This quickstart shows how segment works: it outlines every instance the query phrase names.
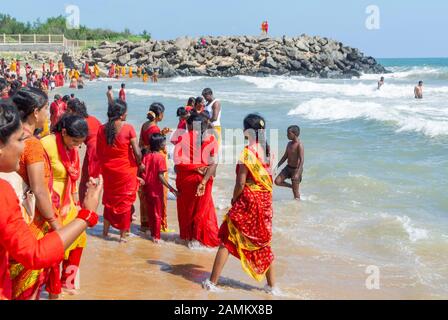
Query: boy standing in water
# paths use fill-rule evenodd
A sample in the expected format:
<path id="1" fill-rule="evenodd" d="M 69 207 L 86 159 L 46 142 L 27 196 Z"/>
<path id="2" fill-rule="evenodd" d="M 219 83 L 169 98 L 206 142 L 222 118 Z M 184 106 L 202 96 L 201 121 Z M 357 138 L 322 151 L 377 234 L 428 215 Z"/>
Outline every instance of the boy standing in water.
<path id="1" fill-rule="evenodd" d="M 275 180 L 275 185 L 283 187 L 292 188 L 295 200 L 300 200 L 299 186 L 302 180 L 303 169 L 304 159 L 304 148 L 302 143 L 299 138 L 300 132 L 300 128 L 294 124 L 287 129 L 287 136 L 290 141 L 287 146 L 285 153 L 277 165 L 277 169 L 281 167 L 282 164 L 287 161 L 287 165 L 280 173 Z M 291 179 L 291 183 L 284 182 L 287 179 Z"/>

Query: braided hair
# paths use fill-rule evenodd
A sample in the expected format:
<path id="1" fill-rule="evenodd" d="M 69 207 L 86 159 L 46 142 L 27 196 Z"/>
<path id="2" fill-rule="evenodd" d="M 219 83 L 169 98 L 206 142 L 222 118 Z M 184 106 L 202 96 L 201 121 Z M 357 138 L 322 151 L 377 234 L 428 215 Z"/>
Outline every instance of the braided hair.
<path id="1" fill-rule="evenodd" d="M 127 111 L 127 103 L 119 99 L 117 99 L 112 102 L 114 103 L 109 104 L 107 115 L 108 115 L 108 121 L 105 126 L 105 132 L 108 146 L 109 145 L 113 145 L 115 140 L 116 134 L 117 134 L 115 126 L 115 122 L 121 118 Z"/>

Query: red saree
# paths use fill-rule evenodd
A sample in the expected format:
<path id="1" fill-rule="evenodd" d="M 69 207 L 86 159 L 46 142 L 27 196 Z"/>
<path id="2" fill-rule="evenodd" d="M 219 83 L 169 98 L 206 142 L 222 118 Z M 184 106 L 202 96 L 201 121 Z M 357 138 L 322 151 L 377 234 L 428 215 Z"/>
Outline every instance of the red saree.
<path id="1" fill-rule="evenodd" d="M 129 124 L 124 124 L 119 133 L 117 134 L 113 145 L 108 145 L 105 133 L 105 125 L 101 126 L 98 132 L 97 153 L 101 166 L 101 170 L 104 180 L 104 192 L 103 196 L 104 214 L 104 218 L 109 221 L 114 228 L 125 231 L 130 229 L 132 211 L 132 207 L 135 201 L 138 188 L 137 173 L 138 169 L 131 145 L 130 140 L 137 137 L 134 128 Z"/>
<path id="2" fill-rule="evenodd" d="M 97 146 L 97 137 L 99 128 L 101 125 L 100 121 L 96 118 L 90 115 L 86 120 L 88 125 L 89 133 L 85 141 L 86 147 L 87 147 L 85 157 L 83 163 L 82 172 L 79 190 L 79 196 L 81 205 L 84 201 L 85 195 L 87 189 L 86 185 L 90 177 L 98 178 L 100 171 L 100 165 L 98 159 L 96 150 Z"/>
<path id="3" fill-rule="evenodd" d="M 219 246 L 217 218 L 212 196 L 213 178 L 210 178 L 206 185 L 205 194 L 201 197 L 196 196 L 197 188 L 204 176 L 197 169 L 207 167 L 211 156 L 213 157 L 217 148 L 216 141 L 212 135 L 200 145 L 197 144 L 198 134 L 195 132 L 189 132 L 179 137 L 178 143 L 175 148 L 174 158 L 176 165 L 176 185 L 179 192 L 177 199 L 177 208 L 180 234 L 180 238 L 187 241 L 196 240 L 209 247 L 214 247 Z"/>
<path id="4" fill-rule="evenodd" d="M 251 147 L 246 147 L 244 150 L 240 159 L 240 163 L 237 167 L 237 172 L 240 165 L 245 165 L 249 171 L 248 178 L 244 190 L 225 217 L 223 223 L 220 228 L 219 236 L 224 246 L 228 249 L 231 254 L 240 259 L 244 271 L 256 280 L 261 281 L 264 277 L 274 259 L 274 255 L 271 248 L 273 211 L 272 206 L 272 178 L 268 170 L 269 165 L 264 163 Z"/>

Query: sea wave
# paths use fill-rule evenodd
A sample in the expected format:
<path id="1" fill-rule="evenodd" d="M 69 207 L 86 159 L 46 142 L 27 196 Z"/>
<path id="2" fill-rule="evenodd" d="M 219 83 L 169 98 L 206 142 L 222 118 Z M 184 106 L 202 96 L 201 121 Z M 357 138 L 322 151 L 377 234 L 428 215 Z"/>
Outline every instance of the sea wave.
<path id="1" fill-rule="evenodd" d="M 176 99 L 181 100 L 186 102 L 189 97 L 198 95 L 198 93 L 193 91 L 181 90 L 175 90 L 167 91 L 158 90 L 150 89 L 152 90 L 139 89 L 127 89 L 127 94 L 143 97 L 160 97 Z M 252 105 L 257 103 L 249 93 L 229 92 L 220 92 L 219 100 L 225 102 L 235 104 Z"/>
<path id="2" fill-rule="evenodd" d="M 208 77 L 200 76 L 188 76 L 184 77 L 176 77 L 170 80 L 169 81 L 169 82 L 174 83 L 189 83 L 195 81 L 201 80 L 206 78 Z"/>
<path id="3" fill-rule="evenodd" d="M 410 241 L 412 242 L 416 242 L 420 240 L 429 239 L 428 230 L 421 228 L 416 227 L 415 225 L 409 217 L 405 215 L 406 216 L 399 216 L 391 215 L 387 213 L 383 213 L 379 216 L 384 219 L 389 220 L 394 220 L 392 221 L 398 222 L 401 227 L 406 233 L 408 236 Z"/>
<path id="4" fill-rule="evenodd" d="M 442 67 L 430 66 L 415 66 L 411 67 L 388 67 L 387 69 L 393 73 L 383 75 L 385 78 L 394 79 L 412 79 L 417 81 L 421 79 L 444 80 L 448 80 L 448 67 L 440 66 Z M 366 80 L 378 80 L 379 76 L 378 74 L 364 74 L 359 79 Z"/>
<path id="5" fill-rule="evenodd" d="M 241 80 L 254 85 L 260 89 L 279 89 L 286 92 L 301 93 L 322 93 L 330 95 L 359 96 L 389 98 L 393 99 L 398 98 L 413 97 L 413 90 L 414 88 L 412 84 L 407 85 L 387 83 L 378 91 L 376 82 L 372 83 L 361 82 L 358 80 L 339 80 L 339 83 L 332 83 L 327 80 L 317 79 L 313 80 L 303 79 L 295 77 L 268 77 L 262 78 L 246 76 L 237 77 Z M 448 94 L 448 86 L 435 87 L 425 88 L 425 94 Z M 376 76 L 375 80 L 378 80 L 378 76 Z"/>
<path id="6" fill-rule="evenodd" d="M 374 120 L 384 122 L 390 122 L 398 126 L 397 132 L 408 131 L 419 132 L 431 137 L 443 135 L 448 135 L 448 109 L 442 110 L 428 107 L 420 108 L 418 106 L 396 105 L 390 105 L 386 106 L 376 102 L 360 102 L 348 100 L 332 98 L 315 98 L 301 104 L 287 113 L 291 116 L 298 115 L 311 120 L 342 121 L 346 120 L 361 119 Z"/>

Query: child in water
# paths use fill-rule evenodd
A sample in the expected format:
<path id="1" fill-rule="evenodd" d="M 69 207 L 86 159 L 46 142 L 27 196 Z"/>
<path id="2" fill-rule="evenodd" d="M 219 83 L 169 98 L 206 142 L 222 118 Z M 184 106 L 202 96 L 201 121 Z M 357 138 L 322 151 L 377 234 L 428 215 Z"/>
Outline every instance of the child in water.
<path id="1" fill-rule="evenodd" d="M 287 165 L 280 173 L 275 180 L 275 184 L 278 186 L 290 188 L 293 190 L 294 197 L 296 200 L 300 200 L 299 186 L 302 181 L 303 168 L 304 160 L 304 148 L 302 143 L 299 138 L 300 134 L 300 128 L 294 124 L 287 129 L 287 136 L 290 141 L 287 146 L 285 153 L 277 165 L 277 169 L 281 167 L 281 165 L 287 160 Z M 291 184 L 284 181 L 287 179 L 291 179 Z"/>
<path id="2" fill-rule="evenodd" d="M 150 145 L 151 151 L 144 156 L 142 164 L 144 165 L 145 169 L 142 173 L 142 178 L 144 182 L 143 189 L 147 206 L 149 230 L 151 234 L 152 239 L 156 244 L 160 239 L 163 211 L 164 211 L 164 186 L 175 195 L 177 195 L 177 190 L 169 184 L 165 177 L 165 173 L 167 172 L 167 164 L 165 156 L 166 150 L 166 140 L 165 136 L 159 133 L 153 133 L 150 138 Z"/>

